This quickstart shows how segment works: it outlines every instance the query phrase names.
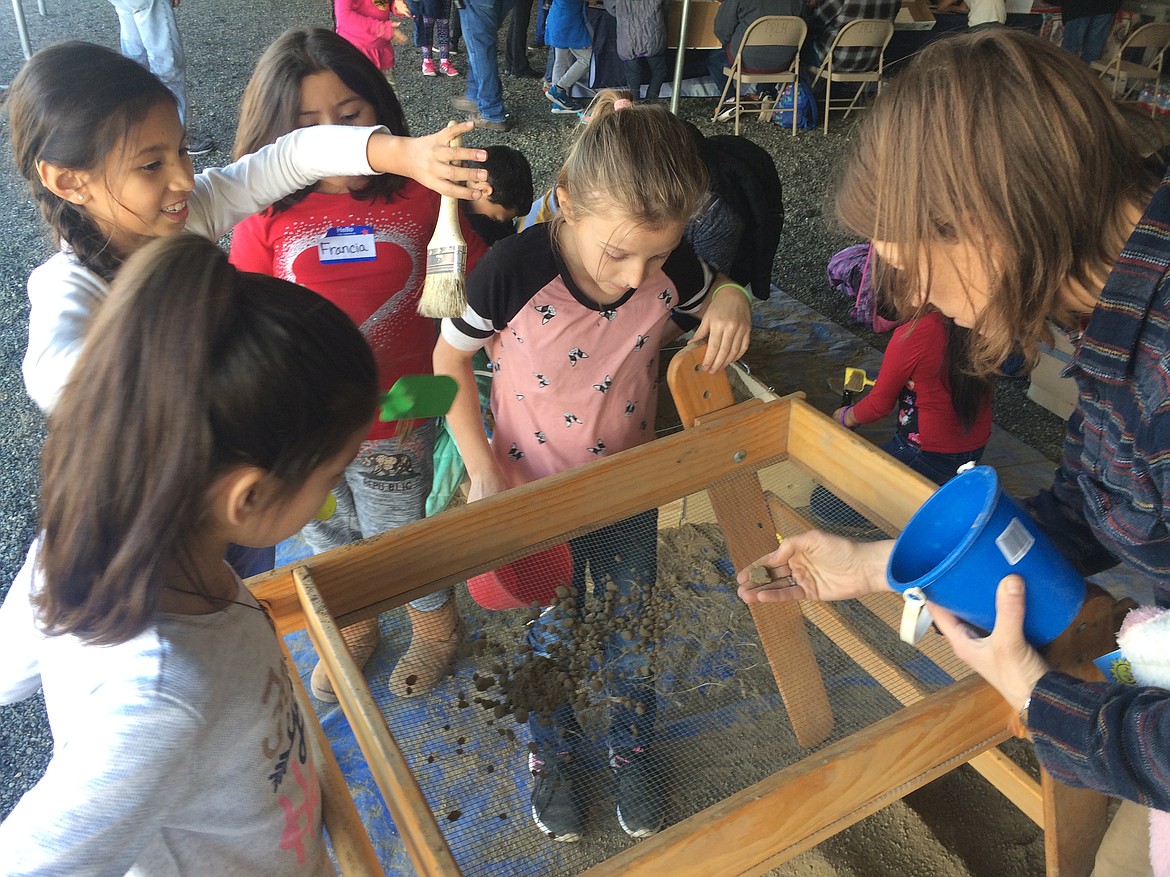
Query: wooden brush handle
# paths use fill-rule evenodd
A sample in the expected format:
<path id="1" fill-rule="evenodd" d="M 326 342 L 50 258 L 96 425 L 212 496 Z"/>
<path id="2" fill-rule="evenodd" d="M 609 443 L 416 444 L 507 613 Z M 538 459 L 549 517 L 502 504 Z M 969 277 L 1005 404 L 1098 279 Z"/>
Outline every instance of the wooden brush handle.
<path id="1" fill-rule="evenodd" d="M 454 138 L 450 141 L 450 146 L 457 149 L 462 147 L 462 138 L 461 135 Z M 458 123 L 451 119 L 447 124 L 447 128 L 455 127 Z M 454 162 L 458 166 L 461 162 Z"/>
<path id="2" fill-rule="evenodd" d="M 459 225 L 459 211 L 458 199 L 444 195 L 441 199 L 439 213 L 437 219 L 435 233 L 429 246 L 433 247 L 437 245 L 460 245 L 466 243 Z M 462 136 L 457 136 L 449 144 L 454 148 L 460 148 L 462 144 Z M 453 127 L 458 123 L 449 120 L 447 127 Z M 454 162 L 457 166 L 460 162 Z"/>

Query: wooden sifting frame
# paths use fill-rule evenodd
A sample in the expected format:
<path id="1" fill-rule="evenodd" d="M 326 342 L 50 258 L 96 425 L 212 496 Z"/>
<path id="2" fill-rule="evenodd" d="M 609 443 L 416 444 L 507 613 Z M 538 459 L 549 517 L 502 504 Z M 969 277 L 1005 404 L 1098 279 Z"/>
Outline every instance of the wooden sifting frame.
<path id="1" fill-rule="evenodd" d="M 774 548 L 776 537 L 809 528 L 796 511 L 762 490 L 756 471 L 783 458 L 795 462 L 860 511 L 894 529 L 902 527 L 935 487 L 795 396 L 735 404 L 726 374 L 701 373 L 702 348 L 687 348 L 672 360 L 668 377 L 686 430 L 580 468 L 476 502 L 249 580 L 256 597 L 266 601 L 280 634 L 307 627 L 418 873 L 436 877 L 460 872 L 424 796 L 380 715 L 366 682 L 341 642 L 337 629 L 459 582 L 586 525 L 602 526 L 706 489 L 737 569 Z M 1107 798 L 1056 784 L 1044 773 L 1039 784 L 995 748 L 1019 730 L 1016 718 L 994 689 L 972 675 L 926 694 L 894 663 L 873 652 L 828 603 L 754 605 L 752 614 L 800 745 L 814 747 L 828 736 L 834 720 L 809 643 L 805 620 L 815 625 L 907 706 L 892 715 L 820 750 L 584 872 L 591 877 L 618 875 L 760 875 L 965 762 L 969 762 L 1045 830 L 1048 877 L 1085 877 L 1105 826 Z M 1050 661 L 1071 673 L 1091 673 L 1091 657 L 1104 652 L 1112 632 L 1112 600 L 1097 594 L 1049 651 Z M 901 600 L 891 593 L 862 601 L 896 629 Z M 377 873 L 360 843 L 343 864 L 343 874 Z M 920 646 L 935 662 L 955 664 L 944 639 L 932 634 Z M 353 806 L 326 800 L 326 811 L 346 814 L 341 824 L 352 830 Z M 338 794 L 335 777 L 324 795 Z"/>

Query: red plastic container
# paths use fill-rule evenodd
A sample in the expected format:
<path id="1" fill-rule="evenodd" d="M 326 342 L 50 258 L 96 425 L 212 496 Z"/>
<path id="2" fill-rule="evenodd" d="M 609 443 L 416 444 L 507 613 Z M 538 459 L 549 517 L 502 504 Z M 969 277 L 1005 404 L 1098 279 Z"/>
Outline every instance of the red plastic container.
<path id="1" fill-rule="evenodd" d="M 470 578 L 467 583 L 469 593 L 478 604 L 489 610 L 498 610 L 529 607 L 534 603 L 544 606 L 553 600 L 557 586 L 569 587 L 572 579 L 572 557 L 568 545 L 563 543 L 540 552 L 524 557 L 493 570 Z"/>

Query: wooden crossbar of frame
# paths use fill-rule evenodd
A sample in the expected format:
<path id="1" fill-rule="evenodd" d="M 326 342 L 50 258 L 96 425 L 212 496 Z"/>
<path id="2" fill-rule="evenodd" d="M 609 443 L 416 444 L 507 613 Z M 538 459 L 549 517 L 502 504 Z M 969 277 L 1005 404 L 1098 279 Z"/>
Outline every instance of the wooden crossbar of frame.
<path id="1" fill-rule="evenodd" d="M 404 846 L 419 875 L 458 875 L 460 871 L 432 812 L 405 758 L 393 738 L 360 670 L 346 647 L 338 626 L 329 613 L 310 572 L 305 567 L 298 567 L 294 575 L 297 595 L 307 619 L 310 638 L 323 662 L 340 703 L 403 841 Z"/>
<path id="2" fill-rule="evenodd" d="M 736 412 L 710 426 L 664 438 L 577 469 L 449 511 L 250 579 L 249 585 L 257 598 L 265 601 L 281 635 L 302 628 L 305 623 L 292 578 L 295 565 L 310 569 L 330 613 L 344 627 L 499 566 L 501 562 L 580 530 L 583 523 L 600 527 L 700 490 L 737 471 L 752 471 L 785 454 L 789 407 L 751 402 L 738 406 Z"/>
<path id="3" fill-rule="evenodd" d="M 885 719 L 828 746 L 690 818 L 668 828 L 584 873 L 588 877 L 699 877 L 762 874 L 1011 736 L 1006 729 L 1011 711 L 996 692 L 976 677 L 961 681 Z"/>

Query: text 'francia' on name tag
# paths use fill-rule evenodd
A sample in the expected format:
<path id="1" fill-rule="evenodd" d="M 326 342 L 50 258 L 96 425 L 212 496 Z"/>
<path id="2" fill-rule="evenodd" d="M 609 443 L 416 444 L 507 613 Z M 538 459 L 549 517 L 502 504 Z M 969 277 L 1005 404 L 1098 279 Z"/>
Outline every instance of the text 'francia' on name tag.
<path id="1" fill-rule="evenodd" d="M 319 259 L 321 264 L 334 264 L 371 261 L 376 260 L 376 242 L 373 226 L 344 226 L 330 229 L 318 243 Z"/>

